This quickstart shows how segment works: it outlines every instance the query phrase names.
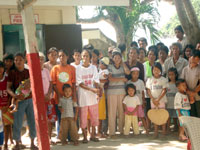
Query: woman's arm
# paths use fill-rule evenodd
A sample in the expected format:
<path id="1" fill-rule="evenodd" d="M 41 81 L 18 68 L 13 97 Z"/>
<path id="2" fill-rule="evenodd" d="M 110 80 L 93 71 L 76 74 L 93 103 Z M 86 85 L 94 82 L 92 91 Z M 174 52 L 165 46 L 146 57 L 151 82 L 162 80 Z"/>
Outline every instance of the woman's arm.
<path id="1" fill-rule="evenodd" d="M 110 75 L 109 73 L 108 79 L 109 81 L 114 82 L 119 82 L 120 81 L 127 82 L 127 79 L 125 77 L 115 78 L 117 77 L 112 77 L 111 73 Z"/>
<path id="2" fill-rule="evenodd" d="M 167 91 L 167 88 L 164 88 L 161 92 L 160 96 L 157 98 L 157 101 L 159 101 L 163 98 Z"/>
<path id="3" fill-rule="evenodd" d="M 130 73 L 130 71 L 126 64 L 123 62 L 122 61 L 122 65 L 124 69 L 126 75 L 129 75 Z"/>

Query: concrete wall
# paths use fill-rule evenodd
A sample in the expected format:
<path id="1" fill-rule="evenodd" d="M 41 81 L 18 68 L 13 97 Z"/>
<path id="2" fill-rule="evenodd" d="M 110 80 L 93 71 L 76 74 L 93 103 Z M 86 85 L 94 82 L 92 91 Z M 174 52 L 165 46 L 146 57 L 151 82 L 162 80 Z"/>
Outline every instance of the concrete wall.
<path id="1" fill-rule="evenodd" d="M 34 7 L 34 14 L 37 14 L 39 17 L 39 24 L 76 24 L 76 14 L 75 7 L 70 6 L 68 7 L 41 7 L 37 6 L 39 7 Z M 0 6 L 0 61 L 2 58 L 3 52 L 3 48 L 2 29 L 2 25 L 9 25 L 10 23 L 10 14 L 19 14 L 16 8 L 15 7 L 11 7 L 9 8 L 5 6 L 3 7 Z"/>

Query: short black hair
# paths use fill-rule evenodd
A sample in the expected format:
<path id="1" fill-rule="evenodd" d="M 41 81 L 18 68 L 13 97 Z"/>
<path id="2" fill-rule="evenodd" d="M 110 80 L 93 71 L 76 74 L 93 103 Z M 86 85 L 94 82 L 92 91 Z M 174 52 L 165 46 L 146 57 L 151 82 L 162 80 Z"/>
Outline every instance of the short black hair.
<path id="1" fill-rule="evenodd" d="M 68 52 L 67 51 L 67 50 L 60 49 L 58 52 L 58 53 L 62 52 L 67 56 L 69 56 Z"/>
<path id="2" fill-rule="evenodd" d="M 137 54 L 139 54 L 139 50 L 138 47 L 134 47 L 136 46 L 132 47 L 131 47 L 128 52 L 128 54 L 129 54 L 131 50 L 136 50 Z"/>
<path id="3" fill-rule="evenodd" d="M 92 58 L 92 55 L 90 50 L 88 49 L 84 49 L 83 48 L 82 53 L 85 51 L 88 52 L 90 59 Z"/>
<path id="4" fill-rule="evenodd" d="M 191 56 L 195 57 L 199 57 L 200 59 L 200 51 L 198 50 L 193 49 L 192 52 Z"/>
<path id="5" fill-rule="evenodd" d="M 69 84 L 64 84 L 62 88 L 63 92 L 65 90 L 63 89 L 70 88 L 71 88 L 71 85 Z"/>
<path id="6" fill-rule="evenodd" d="M 146 57 L 146 50 L 143 48 L 139 48 L 139 54 L 140 52 L 140 51 L 144 51 Z"/>
<path id="7" fill-rule="evenodd" d="M 3 57 L 3 61 L 8 60 L 13 60 L 14 62 L 14 55 L 12 54 L 5 54 Z"/>
<path id="8" fill-rule="evenodd" d="M 121 51 L 122 54 L 126 49 L 126 45 L 123 43 L 124 44 L 119 44 L 118 47 Z"/>
<path id="9" fill-rule="evenodd" d="M 142 37 L 138 39 L 138 44 L 140 40 L 141 41 L 142 41 L 146 43 L 147 46 L 148 44 L 147 39 L 143 37 Z"/>
<path id="10" fill-rule="evenodd" d="M 99 58 L 100 52 L 99 54 L 99 50 L 95 49 L 94 50 L 93 48 L 92 53 L 96 54 Z"/>
<path id="11" fill-rule="evenodd" d="M 115 51 L 113 52 L 112 53 L 112 57 L 113 59 L 115 55 L 119 55 L 122 59 L 122 55 L 119 51 Z"/>
<path id="12" fill-rule="evenodd" d="M 157 48 L 159 46 L 164 46 L 165 44 L 161 42 L 160 42 L 156 44 Z"/>
<path id="13" fill-rule="evenodd" d="M 14 57 L 14 58 L 18 57 L 18 56 L 23 58 L 24 59 L 25 59 L 25 55 L 22 53 L 16 53 Z"/>
<path id="14" fill-rule="evenodd" d="M 52 47 L 48 50 L 47 55 L 53 52 L 57 52 L 58 54 L 58 49 L 56 47 Z"/>
<path id="15" fill-rule="evenodd" d="M 132 83 L 128 83 L 130 84 L 127 84 L 125 88 L 127 96 L 128 94 L 128 88 L 131 88 L 135 90 L 135 95 L 136 93 L 136 86 Z"/>
<path id="16" fill-rule="evenodd" d="M 176 83 L 176 87 L 178 87 L 181 83 L 185 83 L 185 80 L 181 78 L 177 80 Z"/>
<path id="17" fill-rule="evenodd" d="M 136 41 L 132 41 L 130 45 L 132 47 L 138 47 L 138 43 Z"/>
<path id="18" fill-rule="evenodd" d="M 183 33 L 184 35 L 184 31 L 181 25 L 179 25 L 175 27 L 174 31 L 177 30 Z"/>
<path id="19" fill-rule="evenodd" d="M 0 68 L 5 68 L 5 66 L 3 62 L 1 60 L 0 62 Z"/>
<path id="20" fill-rule="evenodd" d="M 175 67 L 171 67 L 170 69 L 169 67 L 168 74 L 170 72 L 174 72 L 175 76 L 175 79 L 177 82 L 178 78 L 178 72 L 176 68 Z M 169 83 L 171 81 L 168 76 Z"/>
<path id="21" fill-rule="evenodd" d="M 156 61 L 158 57 L 158 51 L 157 46 L 153 45 L 148 48 L 147 57 L 150 51 L 154 52 L 155 57 L 156 55 Z"/>
<path id="22" fill-rule="evenodd" d="M 83 45 L 83 49 L 92 50 L 94 49 L 94 46 L 92 44 L 88 44 L 84 46 Z"/>
<path id="23" fill-rule="evenodd" d="M 158 49 L 158 53 L 161 51 L 163 51 L 168 55 L 169 50 L 167 46 L 164 45 L 162 46 Z"/>
<path id="24" fill-rule="evenodd" d="M 81 51 L 77 49 L 74 49 L 73 51 L 73 55 L 76 53 L 80 53 L 81 55 Z"/>
<path id="25" fill-rule="evenodd" d="M 161 71 L 161 75 L 162 73 L 162 66 L 159 62 L 155 62 L 153 67 L 152 70 L 156 67 L 157 68 Z"/>

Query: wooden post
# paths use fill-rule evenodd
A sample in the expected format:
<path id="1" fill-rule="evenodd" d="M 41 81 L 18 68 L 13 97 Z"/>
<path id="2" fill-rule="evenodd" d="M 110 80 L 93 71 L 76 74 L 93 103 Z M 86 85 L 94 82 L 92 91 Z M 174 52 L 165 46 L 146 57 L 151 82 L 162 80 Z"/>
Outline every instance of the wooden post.
<path id="1" fill-rule="evenodd" d="M 41 74 L 41 70 L 38 52 L 38 48 L 36 36 L 36 28 L 34 20 L 33 9 L 31 4 L 27 5 L 28 6 L 22 5 L 20 5 L 24 7 L 21 10 L 22 19 L 23 23 L 23 28 L 24 32 L 26 49 L 27 53 L 27 57 L 29 68 L 32 92 L 33 100 L 34 111 L 36 127 L 38 142 L 39 146 L 39 150 L 50 150 L 49 138 L 48 135 L 47 116 L 45 108 L 44 95 L 42 81 Z"/>

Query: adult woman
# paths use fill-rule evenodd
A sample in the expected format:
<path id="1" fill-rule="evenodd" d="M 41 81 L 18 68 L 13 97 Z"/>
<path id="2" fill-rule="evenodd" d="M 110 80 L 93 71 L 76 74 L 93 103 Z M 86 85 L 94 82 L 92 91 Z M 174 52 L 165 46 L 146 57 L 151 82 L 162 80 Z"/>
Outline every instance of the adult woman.
<path id="1" fill-rule="evenodd" d="M 134 67 L 138 67 L 140 70 L 139 79 L 143 80 L 144 82 L 144 67 L 142 63 L 141 63 L 137 60 L 139 53 L 139 49 L 136 47 L 131 47 L 128 52 L 127 59 L 128 57 L 128 61 L 126 62 L 125 63 L 129 69 L 130 70 Z M 129 81 L 131 79 L 131 75 L 126 75 L 126 77 Z"/>
<path id="2" fill-rule="evenodd" d="M 173 43 L 172 46 L 172 57 L 170 57 L 165 61 L 164 66 L 164 74 L 166 74 L 167 76 L 168 69 L 172 67 L 175 67 L 177 70 L 180 78 L 180 76 L 184 67 L 188 65 L 188 61 L 185 59 L 181 57 L 180 56 L 182 48 L 181 44 L 177 42 L 175 43 Z"/>
<path id="3" fill-rule="evenodd" d="M 73 94 L 72 96 L 74 101 L 76 101 L 76 91 L 75 84 L 76 82 L 75 69 L 74 67 L 68 64 L 67 65 L 68 55 L 66 52 L 67 51 L 60 50 L 58 54 L 58 56 L 60 60 L 60 64 L 53 67 L 51 71 L 51 76 L 54 89 L 56 93 L 54 99 L 55 97 L 56 103 L 56 112 L 58 117 L 57 132 L 57 137 L 59 133 L 60 122 L 61 116 L 60 110 L 59 112 L 58 105 L 60 96 L 63 96 L 63 92 L 62 88 L 64 84 L 70 84 L 72 88 L 73 92 Z"/>

